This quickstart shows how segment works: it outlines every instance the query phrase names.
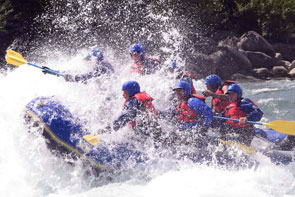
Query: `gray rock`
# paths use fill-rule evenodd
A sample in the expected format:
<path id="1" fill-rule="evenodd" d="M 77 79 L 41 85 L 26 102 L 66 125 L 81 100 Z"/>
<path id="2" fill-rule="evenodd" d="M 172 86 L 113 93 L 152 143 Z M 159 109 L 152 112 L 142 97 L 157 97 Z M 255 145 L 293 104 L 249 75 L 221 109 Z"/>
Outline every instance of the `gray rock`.
<path id="1" fill-rule="evenodd" d="M 295 67 L 295 60 L 289 65 L 289 69 L 290 71 L 294 69 Z"/>
<path id="2" fill-rule="evenodd" d="M 266 68 L 256 68 L 258 69 L 253 69 L 253 75 L 258 78 L 262 79 L 266 79 L 273 76 L 270 70 Z"/>
<path id="3" fill-rule="evenodd" d="M 288 70 L 283 66 L 275 66 L 274 68 L 273 66 L 272 72 L 275 77 L 289 77 Z"/>
<path id="4" fill-rule="evenodd" d="M 275 50 L 276 51 L 282 54 L 282 59 L 287 60 L 291 62 L 294 60 L 295 60 L 295 52 L 294 54 L 295 49 L 295 45 L 294 43 L 292 44 L 276 43 L 274 44 L 273 45 L 273 46 Z"/>
<path id="5" fill-rule="evenodd" d="M 253 66 L 253 68 L 265 68 L 272 69 L 274 66 L 283 65 L 285 64 L 280 60 L 274 57 L 271 57 L 261 52 L 246 51 L 244 52 L 249 60 Z"/>
<path id="6" fill-rule="evenodd" d="M 282 54 L 280 53 L 275 53 L 275 58 L 280 59 L 278 60 L 282 60 Z"/>
<path id="7" fill-rule="evenodd" d="M 275 51 L 272 45 L 258 33 L 253 31 L 250 31 L 244 34 L 240 37 L 240 41 L 238 43 L 238 47 L 246 51 L 261 52 L 266 54 L 271 57 L 275 57 Z"/>
<path id="8" fill-rule="evenodd" d="M 239 40 L 239 38 L 235 36 L 229 36 L 225 39 L 220 41 L 218 44 L 219 47 L 228 46 L 226 47 L 234 48 L 238 50 L 238 45 L 237 47 Z"/>
<path id="9" fill-rule="evenodd" d="M 292 68 L 288 74 L 292 77 L 295 77 L 295 68 L 294 68 L 293 69 Z"/>
<path id="10" fill-rule="evenodd" d="M 246 75 L 240 73 L 236 73 L 232 75 L 230 79 L 240 81 L 251 81 L 255 82 L 260 81 L 262 80 L 255 77 Z"/>
<path id="11" fill-rule="evenodd" d="M 213 60 L 215 67 L 215 73 L 224 79 L 230 78 L 232 74 L 238 73 L 247 74 L 252 71 L 252 65 L 250 61 L 245 57 L 243 53 L 239 51 L 229 47 L 220 47 L 220 50 L 210 55 L 209 58 Z"/>
<path id="12" fill-rule="evenodd" d="M 290 67 L 291 63 L 289 61 L 281 60 L 279 66 L 283 66 L 288 70 L 290 70 Z"/>

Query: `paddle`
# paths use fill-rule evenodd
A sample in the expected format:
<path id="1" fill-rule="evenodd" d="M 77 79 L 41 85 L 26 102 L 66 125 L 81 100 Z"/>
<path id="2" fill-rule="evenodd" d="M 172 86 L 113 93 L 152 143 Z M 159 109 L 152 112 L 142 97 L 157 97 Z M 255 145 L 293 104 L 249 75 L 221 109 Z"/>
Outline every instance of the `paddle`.
<path id="1" fill-rule="evenodd" d="M 255 153 L 255 149 L 251 147 L 244 145 L 234 141 L 228 141 L 220 139 L 216 139 L 219 141 L 217 142 L 220 142 L 228 146 L 235 146 L 251 155 L 254 155 Z"/>
<path id="2" fill-rule="evenodd" d="M 290 135 L 295 135 L 295 121 L 277 120 L 267 123 L 258 122 L 250 121 L 246 121 L 246 123 L 250 124 L 254 124 L 267 126 L 273 129 L 278 132 Z M 214 118 L 228 120 L 230 120 L 238 122 L 240 121 L 238 119 L 226 118 L 227 117 L 214 116 Z"/>
<path id="3" fill-rule="evenodd" d="M 18 66 L 26 64 L 30 65 L 35 67 L 46 71 L 50 73 L 59 76 L 63 76 L 64 78 L 64 75 L 55 71 L 51 69 L 42 67 L 35 64 L 29 62 L 23 58 L 21 54 L 17 53 L 17 52 L 10 49 L 11 50 L 7 50 L 7 53 L 5 57 L 8 64 L 15 65 L 13 66 Z"/>
<path id="4" fill-rule="evenodd" d="M 96 146 L 99 142 L 99 141 L 97 136 L 89 135 L 84 135 L 83 138 L 90 144 L 94 146 Z"/>
<path id="5" fill-rule="evenodd" d="M 208 136 L 209 139 L 220 142 L 220 143 L 225 144 L 225 145 L 230 147 L 231 146 L 236 147 L 245 152 L 251 155 L 254 155 L 256 151 L 255 150 L 255 149 L 249 146 L 242 144 L 239 143 L 235 141 L 230 141 L 224 140 L 214 136 Z"/>

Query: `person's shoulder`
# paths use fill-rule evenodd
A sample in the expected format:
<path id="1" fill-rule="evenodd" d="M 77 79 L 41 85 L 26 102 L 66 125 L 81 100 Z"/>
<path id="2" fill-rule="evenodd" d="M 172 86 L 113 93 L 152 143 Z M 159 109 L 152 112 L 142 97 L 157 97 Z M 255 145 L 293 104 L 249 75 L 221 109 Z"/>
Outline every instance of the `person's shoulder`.
<path id="1" fill-rule="evenodd" d="M 248 98 L 242 98 L 239 103 L 241 105 L 245 105 L 254 104 L 252 100 Z"/>
<path id="2" fill-rule="evenodd" d="M 160 64 L 160 60 L 158 58 L 152 57 L 148 57 L 144 60 L 148 63 L 155 63 Z"/>
<path id="3" fill-rule="evenodd" d="M 194 106 L 204 105 L 204 102 L 200 99 L 196 97 L 191 97 L 193 98 L 189 98 L 187 102 L 189 107 Z"/>
<path id="4" fill-rule="evenodd" d="M 112 67 L 112 65 L 108 62 L 103 60 L 103 61 L 100 62 L 101 65 L 105 67 Z"/>
<path id="5" fill-rule="evenodd" d="M 131 98 L 127 101 L 126 102 L 124 106 L 127 108 L 131 108 L 138 105 L 139 103 L 139 101 L 134 97 Z"/>

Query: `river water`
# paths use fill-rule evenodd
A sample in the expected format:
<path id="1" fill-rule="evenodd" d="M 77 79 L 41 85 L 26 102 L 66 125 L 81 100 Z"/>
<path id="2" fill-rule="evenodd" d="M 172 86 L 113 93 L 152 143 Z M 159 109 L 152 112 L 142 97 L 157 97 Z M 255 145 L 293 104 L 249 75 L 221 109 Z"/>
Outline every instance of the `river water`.
<path id="1" fill-rule="evenodd" d="M 0 125 L 1 136 L 0 141 L 0 196 L 107 196 L 111 197 L 124 196 L 128 197 L 149 196 L 295 196 L 295 167 L 293 163 L 287 166 L 273 164 L 264 155 L 257 155 L 260 165 L 256 168 L 233 170 L 226 169 L 216 166 L 199 165 L 188 162 L 171 162 L 167 161 L 150 163 L 137 169 L 116 175 L 107 175 L 113 178 L 110 182 L 108 178 L 99 179 L 90 174 L 86 175 L 85 171 L 81 165 L 70 165 L 61 158 L 55 156 L 48 150 L 42 137 L 27 132 L 23 118 L 23 111 L 26 104 L 37 96 L 50 96 L 54 95 L 76 116 L 85 122 L 85 127 L 95 133 L 98 128 L 102 128 L 119 114 L 123 101 L 121 86 L 123 82 L 131 79 L 139 81 L 142 89 L 154 97 L 155 108 L 165 108 L 168 102 L 170 87 L 174 83 L 161 73 L 154 75 L 142 77 L 128 74 L 125 65 L 120 65 L 113 61 L 116 72 L 111 78 L 102 78 L 97 81 L 91 81 L 87 84 L 65 82 L 63 78 L 43 74 L 40 69 L 25 65 L 20 66 L 14 70 L 1 74 L 0 79 L 1 92 L 0 97 L 1 112 Z M 285 80 L 278 81 L 240 82 L 246 96 L 257 102 L 265 114 L 262 120 L 266 122 L 278 119 L 287 120 L 294 120 L 295 113 L 294 106 L 294 96 L 295 85 L 293 81 Z M 82 64 L 80 56 L 65 59 L 61 56 L 50 61 L 41 63 L 62 72 L 69 73 L 85 72 L 86 68 Z M 205 88 L 203 80 L 199 80 L 194 83 L 198 93 Z M 117 132 L 114 136 L 124 136 L 126 132 L 130 132 L 127 127 Z"/>
<path id="2" fill-rule="evenodd" d="M 142 77 L 131 75 L 127 72 L 130 63 L 128 51 L 128 47 L 121 49 L 120 58 L 111 49 L 117 47 L 116 39 L 120 39 L 121 46 L 134 42 L 136 36 L 150 45 L 157 39 L 170 47 L 162 47 L 161 51 L 168 53 L 166 64 L 174 58 L 181 61 L 178 51 L 183 39 L 176 29 L 174 23 L 169 20 L 169 16 L 174 16 L 174 12 L 168 10 L 165 17 L 151 13 L 154 3 L 145 7 L 148 14 L 143 16 L 143 21 L 133 21 L 133 17 L 138 18 L 138 8 L 142 9 L 143 1 L 128 1 L 120 7 L 112 7 L 111 2 L 105 1 L 83 0 L 68 2 L 65 7 L 60 5 L 58 1 L 52 0 L 52 4 L 57 6 L 37 20 L 43 25 L 48 24 L 47 30 L 53 35 L 48 39 L 44 39 L 42 32 L 31 46 L 35 46 L 26 59 L 41 66 L 47 66 L 58 71 L 71 74 L 82 73 L 92 68 L 84 65 L 81 59 L 87 50 L 84 46 L 90 46 L 94 45 L 105 46 L 104 43 L 113 43 L 114 45 L 103 49 L 107 60 L 111 62 L 115 69 L 115 74 L 109 78 L 103 77 L 96 81 L 91 81 L 87 84 L 65 82 L 63 78 L 50 75 L 45 75 L 37 68 L 25 64 L 15 69 L 0 73 L 0 133 L 0 196 L 90 196 L 113 197 L 189 196 L 247 196 L 266 197 L 295 196 L 295 167 L 293 163 L 287 166 L 272 164 L 268 158 L 262 155 L 256 155 L 260 165 L 256 168 L 233 170 L 223 168 L 219 166 L 194 164 L 188 161 L 155 160 L 145 165 L 115 174 L 108 174 L 104 177 L 98 178 L 91 174 L 87 174 L 87 170 L 81 165 L 69 165 L 63 158 L 57 157 L 48 150 L 42 137 L 28 132 L 23 119 L 25 105 L 33 99 L 40 96 L 54 96 L 59 100 L 77 117 L 84 122 L 84 126 L 94 134 L 99 128 L 103 128 L 120 113 L 124 101 L 122 95 L 121 87 L 122 83 L 128 80 L 136 80 L 140 83 L 142 91 L 146 91 L 154 98 L 153 102 L 156 108 L 163 109 L 168 106 L 171 86 L 175 83 L 163 73 Z M 295 86 L 294 81 L 281 80 L 277 81 L 239 82 L 243 88 L 245 96 L 255 101 L 264 112 L 262 121 L 266 122 L 280 119 L 285 120 L 294 120 L 295 114 L 294 106 Z M 93 28 L 95 24 L 110 24 L 110 29 L 115 28 L 111 31 L 115 38 L 100 35 L 100 28 Z M 131 132 L 127 127 L 112 135 L 116 139 L 124 138 L 125 134 Z M 199 93 L 205 88 L 203 79 L 194 82 L 195 88 Z M 15 43 L 12 47 L 25 47 L 23 41 L 19 44 Z M 146 28 L 137 28 L 146 20 Z M 113 10 L 117 11 L 111 18 L 108 12 Z M 166 1 L 155 1 L 164 6 Z M 150 21 L 158 21 L 155 26 Z M 104 26 L 106 35 L 109 29 Z M 186 29 L 179 24 L 181 30 Z M 108 10 L 109 6 L 113 9 Z"/>

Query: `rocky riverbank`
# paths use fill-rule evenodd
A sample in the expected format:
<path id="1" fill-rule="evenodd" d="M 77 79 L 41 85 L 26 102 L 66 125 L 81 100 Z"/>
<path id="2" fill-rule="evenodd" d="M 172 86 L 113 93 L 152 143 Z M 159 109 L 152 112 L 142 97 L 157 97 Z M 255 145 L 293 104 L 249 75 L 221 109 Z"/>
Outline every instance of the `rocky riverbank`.
<path id="1" fill-rule="evenodd" d="M 198 52 L 192 60 L 197 63 L 189 65 L 189 69 L 202 77 L 209 74 L 215 73 L 224 79 L 235 79 L 239 78 L 248 79 L 264 79 L 262 80 L 287 78 L 294 79 L 295 77 L 295 53 L 291 54 L 290 51 L 295 51 L 295 46 L 277 43 L 272 45 L 266 39 L 256 32 L 250 31 L 239 37 L 231 36 L 217 42 L 214 47 L 214 41 L 210 48 L 214 48 L 212 53 L 208 54 Z M 198 45 L 196 45 L 196 50 L 198 50 Z M 206 69 L 199 69 L 204 68 Z"/>

